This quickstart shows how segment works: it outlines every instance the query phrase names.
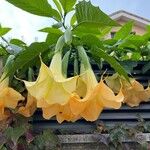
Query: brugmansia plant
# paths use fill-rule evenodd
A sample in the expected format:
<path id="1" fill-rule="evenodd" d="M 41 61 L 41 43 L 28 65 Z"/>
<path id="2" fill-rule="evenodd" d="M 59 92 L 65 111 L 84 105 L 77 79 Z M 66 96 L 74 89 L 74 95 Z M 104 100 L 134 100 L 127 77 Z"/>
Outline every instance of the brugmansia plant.
<path id="1" fill-rule="evenodd" d="M 50 5 L 47 0 L 6 0 L 10 3 L 30 13 L 41 16 L 48 17 L 54 19 L 54 24 L 50 27 L 39 30 L 48 34 L 45 42 L 35 42 L 28 46 L 22 41 L 17 39 L 13 39 L 9 42 L 4 39 L 3 35 L 11 29 L 0 27 L 0 36 L 6 43 L 6 45 L 1 45 L 1 54 L 4 58 L 4 62 L 6 62 L 0 84 L 0 119 L 2 120 L 12 114 L 20 114 L 26 117 L 31 117 L 38 108 L 42 109 L 44 119 L 49 119 L 55 116 L 58 122 L 69 121 L 73 122 L 79 119 L 83 118 L 88 121 L 95 121 L 97 119 L 104 108 L 108 108 L 119 109 L 123 103 L 125 103 L 132 107 L 134 106 L 138 106 L 140 102 L 149 100 L 150 96 L 150 91 L 149 87 L 146 89 L 138 82 L 134 79 L 129 77 L 123 66 L 118 61 L 122 56 L 122 61 L 128 58 L 123 58 L 124 54 L 129 52 L 141 58 L 145 58 L 141 50 L 148 47 L 150 34 L 149 32 L 142 36 L 130 35 L 133 23 L 129 22 L 120 29 L 113 39 L 106 40 L 105 37 L 113 27 L 117 27 L 121 26 L 110 18 L 97 7 L 93 6 L 90 2 L 82 1 L 77 3 L 76 0 L 53 0 L 55 8 Z M 99 64 L 104 61 L 107 61 L 114 69 L 117 73 L 110 77 L 103 77 L 103 75 L 98 79 L 91 67 L 93 63 Z M 72 17 L 69 21 L 68 17 L 69 13 Z M 119 57 L 118 53 L 119 49 L 121 52 Z M 141 42 L 137 43 L 140 38 Z"/>
<path id="2" fill-rule="evenodd" d="M 3 61 L 4 66 L 0 81 L 0 149 L 51 149 L 55 149 L 57 144 L 55 136 L 54 138 L 50 131 L 45 131 L 41 134 L 33 134 L 29 126 L 27 118 L 31 117 L 37 109 L 42 110 L 43 118 L 48 119 L 55 117 L 60 124 L 64 121 L 69 121 L 73 122 L 82 118 L 88 121 L 96 121 L 104 108 L 119 109 L 124 102 L 131 107 L 138 106 L 142 101 L 147 102 L 150 98 L 150 87 L 145 88 L 135 79 L 128 76 L 136 65 L 136 62 L 127 62 L 127 60 L 137 61 L 140 60 L 145 60 L 148 62 L 142 69 L 143 73 L 150 69 L 149 64 L 150 34 L 149 25 L 146 32 L 143 36 L 131 34 L 133 22 L 129 22 L 121 27 L 117 23 L 111 19 L 97 7 L 93 6 L 90 2 L 82 1 L 77 3 L 77 0 L 53 0 L 54 8 L 49 4 L 47 0 L 6 0 L 10 3 L 28 12 L 36 15 L 50 18 L 54 20 L 54 24 L 38 31 L 47 33 L 47 39 L 43 42 L 35 42 L 29 45 L 18 39 L 12 39 L 8 42 L 5 38 L 5 34 L 12 29 L 0 26 L 0 36 L 3 41 L 0 45 L 0 55 Z M 94 63 L 101 69 L 104 61 L 107 61 L 117 73 L 110 76 L 104 77 L 107 72 L 100 76 L 97 76 L 92 68 Z M 112 39 L 105 38 L 113 27 L 120 27 L 120 29 Z"/>

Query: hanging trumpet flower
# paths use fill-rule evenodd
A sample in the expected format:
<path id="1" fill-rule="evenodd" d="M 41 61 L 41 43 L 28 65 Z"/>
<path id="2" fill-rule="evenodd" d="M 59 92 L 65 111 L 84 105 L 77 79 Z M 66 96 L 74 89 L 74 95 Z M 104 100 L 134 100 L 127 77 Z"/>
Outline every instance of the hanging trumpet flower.
<path id="1" fill-rule="evenodd" d="M 143 86 L 143 85 L 139 83 L 139 82 L 134 79 L 132 79 L 131 77 L 130 82 L 129 84 L 124 78 L 119 76 L 118 74 L 114 74 L 113 76 L 109 77 L 107 77 L 106 81 L 109 87 L 116 92 L 120 87 L 122 83 L 122 93 L 123 93 L 125 98 L 124 99 L 124 103 L 125 103 L 132 107 L 137 106 L 142 102 L 146 102 L 149 101 L 150 97 L 150 89 L 148 86 L 145 90 Z"/>
<path id="2" fill-rule="evenodd" d="M 108 108 L 113 108 L 117 109 L 121 107 L 121 104 L 124 98 L 124 97 L 121 91 L 120 91 L 118 95 L 116 96 L 110 88 L 104 84 L 103 79 L 98 83 L 95 76 L 88 59 L 85 51 L 83 47 L 79 46 L 78 48 L 79 56 L 80 54 L 81 64 L 83 65 L 81 69 L 81 76 L 80 74 L 81 81 L 85 83 L 86 85 L 87 90 L 85 93 L 82 88 L 82 86 L 78 89 L 77 94 L 78 92 L 79 91 L 83 91 L 83 92 L 82 92 L 84 96 L 82 98 L 78 95 L 75 93 L 70 102 L 71 111 L 76 115 L 79 115 L 88 121 L 95 121 L 99 116 L 99 115 L 103 109 L 103 108 L 107 107 Z"/>
<path id="3" fill-rule="evenodd" d="M 9 118 L 10 112 L 8 109 L 8 108 L 15 109 L 17 107 L 18 101 L 23 100 L 24 100 L 24 98 L 20 93 L 9 87 L 9 79 L 8 77 L 4 79 L 5 75 L 6 77 L 7 71 L 7 67 L 9 64 L 13 56 L 11 55 L 10 55 L 7 62 L 5 67 L 4 67 L 5 69 L 3 75 L 1 76 L 0 83 L 0 120 L 6 119 L 8 116 Z"/>
<path id="4" fill-rule="evenodd" d="M 61 122 L 65 120 L 70 121 L 75 119 L 77 117 L 72 114 L 72 113 L 68 104 L 68 102 L 72 93 L 76 90 L 76 84 L 78 76 L 77 76 L 70 78 L 65 78 L 62 73 L 62 49 L 64 44 L 65 44 L 64 40 L 64 36 L 61 36 L 56 45 L 55 52 L 55 54 L 52 59 L 50 67 L 47 67 L 41 60 L 41 66 L 38 78 L 35 82 L 31 82 L 25 81 L 24 82 L 29 93 L 31 95 L 36 98 L 37 102 L 37 107 L 42 108 L 43 112 L 43 116 L 45 119 L 49 119 L 54 116 L 56 115 L 58 122 Z"/>

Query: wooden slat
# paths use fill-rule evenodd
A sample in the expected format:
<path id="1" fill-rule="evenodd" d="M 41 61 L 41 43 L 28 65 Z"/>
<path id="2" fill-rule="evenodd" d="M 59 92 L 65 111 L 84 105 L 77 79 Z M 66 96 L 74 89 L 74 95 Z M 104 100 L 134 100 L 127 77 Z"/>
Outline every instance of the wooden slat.
<path id="1" fill-rule="evenodd" d="M 65 144 L 82 143 L 92 143 L 100 141 L 100 138 L 104 137 L 106 138 L 110 136 L 107 134 L 86 134 L 82 135 L 84 134 L 80 134 L 78 135 L 58 135 L 58 139 L 59 138 L 61 143 Z M 135 137 L 137 142 L 138 140 L 141 141 L 141 140 L 144 141 L 150 142 L 150 133 L 146 133 L 142 134 L 137 134 Z M 135 142 L 133 141 L 135 140 L 131 139 L 127 138 L 129 139 L 124 139 L 121 141 L 126 142 Z"/>

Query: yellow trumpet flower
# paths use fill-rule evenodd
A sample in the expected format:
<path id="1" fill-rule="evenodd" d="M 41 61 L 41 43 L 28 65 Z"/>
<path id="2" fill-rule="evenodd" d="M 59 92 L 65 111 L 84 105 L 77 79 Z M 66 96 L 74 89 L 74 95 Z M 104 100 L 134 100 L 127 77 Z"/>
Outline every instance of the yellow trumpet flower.
<path id="1" fill-rule="evenodd" d="M 32 96 L 36 98 L 37 102 L 37 107 L 42 108 L 43 112 L 43 116 L 45 119 L 49 119 L 54 116 L 56 115 L 60 116 L 60 113 L 58 112 L 63 112 L 63 107 L 66 107 L 72 92 L 75 91 L 76 87 L 76 85 L 77 77 L 66 79 L 60 74 L 53 71 L 51 67 L 49 68 L 42 62 L 41 61 L 41 66 L 38 78 L 37 78 L 36 82 L 30 82 L 24 81 L 25 84 L 28 91 Z M 59 59 L 56 58 L 59 58 L 54 56 L 53 60 L 52 61 L 56 59 L 58 64 L 59 64 Z M 65 119 L 63 120 L 71 120 L 64 117 Z M 58 68 L 57 65 L 56 68 Z M 63 121 L 58 121 L 61 122 Z M 56 77 L 55 75 L 56 73 Z"/>
<path id="2" fill-rule="evenodd" d="M 8 78 L 7 78 L 3 80 L 2 80 L 4 76 L 2 76 L 0 82 L 0 120 L 6 119 L 10 114 L 9 111 L 5 110 L 5 108 L 10 108 L 15 109 L 17 107 L 18 101 L 23 100 L 24 100 L 24 98 L 20 93 L 9 87 L 8 88 L 9 80 Z"/>
<path id="3" fill-rule="evenodd" d="M 116 96 L 110 88 L 104 84 L 103 80 L 101 79 L 102 80 L 98 83 L 94 74 L 92 70 L 90 69 L 88 70 L 87 70 L 85 74 L 81 75 L 82 80 L 87 83 L 87 89 L 85 97 L 81 98 L 80 99 L 79 95 L 75 94 L 74 95 L 70 101 L 70 107 L 73 114 L 77 116 L 78 115 L 80 114 L 81 116 L 82 117 L 88 121 L 95 121 L 99 116 L 102 111 L 105 107 L 108 108 L 113 108 L 117 109 L 121 107 L 121 104 L 124 98 L 122 92 L 118 92 L 120 93 Z"/>
<path id="4" fill-rule="evenodd" d="M 98 83 L 94 74 L 93 70 L 92 70 L 85 52 L 84 53 L 84 49 L 81 47 L 79 47 L 80 52 L 82 56 L 85 62 L 84 65 L 84 72 L 82 69 L 82 73 L 84 73 L 80 75 L 82 82 L 86 83 L 87 88 L 86 92 L 84 92 L 81 86 L 80 89 L 78 89 L 79 92 L 81 90 L 84 96 L 82 98 L 77 94 L 75 92 L 70 101 L 70 107 L 73 114 L 77 116 L 79 115 L 88 121 L 95 121 L 99 116 L 99 115 L 103 109 L 103 108 L 107 107 L 108 108 L 113 108 L 117 109 L 121 107 L 121 104 L 124 98 L 124 97 L 121 91 L 119 93 L 116 97 L 114 93 L 108 86 L 107 87 L 104 83 L 102 79 L 100 79 L 102 80 Z"/>
<path id="5" fill-rule="evenodd" d="M 123 92 L 125 99 L 124 97 L 124 102 L 128 105 L 132 107 L 137 106 L 142 102 L 146 102 L 149 101 L 150 97 L 150 88 L 144 89 L 143 85 L 139 83 L 139 82 L 134 79 L 130 79 L 130 83 L 129 83 L 124 79 L 117 74 L 114 75 L 110 77 L 107 77 L 106 81 L 109 87 L 113 89 L 113 91 L 115 86 L 115 90 L 116 92 L 119 88 L 122 83 L 122 94 Z M 121 84 L 120 83 L 121 80 Z"/>
<path id="6" fill-rule="evenodd" d="M 68 106 L 68 102 L 72 93 L 76 90 L 76 84 L 78 77 L 78 76 L 66 79 L 62 74 L 62 58 L 61 50 L 55 52 L 55 54 L 52 59 L 50 67 L 47 67 L 41 60 L 41 65 L 38 77 L 36 81 L 35 82 L 31 82 L 25 81 L 24 82 L 29 93 L 31 95 L 36 98 L 37 102 L 37 107 L 42 108 L 43 112 L 43 116 L 45 119 L 49 119 L 54 116 L 56 115 L 57 121 L 61 122 L 65 120 L 69 121 L 74 120 L 72 113 L 69 109 L 71 108 L 69 107 Z"/>

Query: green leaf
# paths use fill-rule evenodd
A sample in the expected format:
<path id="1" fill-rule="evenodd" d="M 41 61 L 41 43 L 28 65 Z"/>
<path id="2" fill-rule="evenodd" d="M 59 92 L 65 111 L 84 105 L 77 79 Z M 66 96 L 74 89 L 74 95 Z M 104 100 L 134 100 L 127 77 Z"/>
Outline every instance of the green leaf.
<path id="1" fill-rule="evenodd" d="M 103 44 L 101 40 L 100 42 L 100 39 L 95 36 L 91 34 L 87 34 L 87 35 L 82 36 L 81 40 L 83 43 L 84 44 L 90 47 L 92 47 L 94 45 L 98 47 L 103 48 Z"/>
<path id="2" fill-rule="evenodd" d="M 16 55 L 16 58 L 15 58 L 13 63 L 12 64 L 11 68 L 8 69 L 8 73 L 7 73 L 6 77 L 9 76 L 13 75 L 14 74 L 16 70 L 20 69 L 30 62 L 31 61 L 42 53 L 49 49 L 49 46 L 45 43 L 43 42 L 41 43 L 36 42 L 32 44 L 27 48 L 25 49 L 27 50 L 22 51 Z"/>
<path id="3" fill-rule="evenodd" d="M 72 10 L 72 9 L 76 2 L 76 0 L 59 0 L 64 10 L 65 14 Z"/>
<path id="4" fill-rule="evenodd" d="M 14 145 L 17 145 L 17 142 L 22 135 L 27 131 L 27 128 L 24 126 L 18 126 L 20 127 L 16 127 L 14 128 L 10 127 L 6 129 L 5 134 L 7 137 L 13 141 Z"/>
<path id="5" fill-rule="evenodd" d="M 59 39 L 60 35 L 52 33 L 51 33 L 47 35 L 46 42 L 48 45 L 56 44 L 57 40 Z"/>
<path id="6" fill-rule="evenodd" d="M 33 14 L 41 16 L 50 17 L 51 17 L 57 20 L 61 20 L 61 18 L 59 14 L 56 10 L 52 8 L 50 4 L 49 4 L 47 0 L 5 0 L 19 8 L 21 8 L 21 9 Z"/>
<path id="7" fill-rule="evenodd" d="M 140 50 L 140 48 L 141 46 L 146 44 L 148 41 L 147 39 L 142 36 L 138 35 L 131 35 L 127 37 L 119 44 L 121 45 L 117 46 L 120 48 L 129 47 L 139 50 Z"/>
<path id="8" fill-rule="evenodd" d="M 122 28 L 117 32 L 116 33 L 114 37 L 114 39 L 118 40 L 126 38 L 129 34 L 130 36 L 131 30 L 132 32 L 133 22 L 131 21 L 122 26 Z"/>
<path id="9" fill-rule="evenodd" d="M 35 138 L 33 142 L 34 142 L 35 146 L 36 144 L 39 150 L 43 150 L 46 149 L 44 150 L 48 149 L 46 150 L 50 149 L 54 150 L 57 149 L 58 144 L 59 146 L 59 142 L 58 138 L 52 131 L 48 130 L 44 130 L 43 133 L 44 134 L 39 135 Z"/>
<path id="10" fill-rule="evenodd" d="M 113 20 L 107 15 L 98 8 L 100 7 L 96 7 L 91 4 L 91 2 L 87 2 L 84 0 L 80 2 L 76 5 L 76 15 L 78 24 L 89 24 L 93 25 L 93 27 L 110 26 L 118 26 L 118 23 L 117 23 Z"/>
<path id="11" fill-rule="evenodd" d="M 76 5 L 75 11 L 76 10 L 75 14 L 77 19 L 77 23 L 79 23 L 74 27 L 73 31 L 79 35 L 84 33 L 85 35 L 86 33 L 89 34 L 89 33 L 92 34 L 99 35 L 100 36 L 103 31 L 104 33 L 104 29 L 109 27 L 118 26 L 118 23 L 117 23 L 113 20 L 107 15 L 98 8 L 100 7 L 96 7 L 91 4 L 91 2 L 86 2 L 85 0 L 80 2 Z"/>
<path id="12" fill-rule="evenodd" d="M 27 44 L 22 41 L 18 39 L 11 39 L 9 43 L 22 47 L 23 46 L 27 46 L 25 45 Z"/>
<path id="13" fill-rule="evenodd" d="M 112 67 L 113 68 L 115 68 L 113 69 L 121 75 L 124 76 L 126 80 L 130 82 L 129 79 L 128 75 L 126 71 L 124 69 L 116 60 L 101 49 L 95 46 L 93 46 L 93 49 L 92 47 L 91 52 L 93 56 L 96 60 L 100 60 L 98 59 L 102 58 L 109 63 Z"/>
<path id="14" fill-rule="evenodd" d="M 54 34 L 58 34 L 60 37 L 63 33 L 60 29 L 49 27 L 44 28 L 39 30 L 41 32 L 51 33 Z"/>
<path id="15" fill-rule="evenodd" d="M 7 50 L 5 48 L 1 48 L 0 46 L 0 56 L 3 56 L 8 54 Z"/>
<path id="16" fill-rule="evenodd" d="M 12 29 L 10 28 L 4 28 L 0 26 L 0 37 L 4 35 L 10 31 Z"/>
<path id="17" fill-rule="evenodd" d="M 43 32 L 49 33 L 48 34 L 46 39 L 46 43 L 50 44 L 48 45 L 56 44 L 56 43 L 58 39 L 63 33 L 60 29 L 48 27 L 40 30 L 38 31 Z"/>
<path id="18" fill-rule="evenodd" d="M 55 4 L 57 8 L 60 13 L 61 15 L 62 13 L 62 9 L 60 4 L 58 0 L 53 0 L 53 1 Z"/>
<path id="19" fill-rule="evenodd" d="M 71 25 L 73 26 L 77 20 L 76 18 L 76 14 L 74 13 L 71 19 Z"/>

